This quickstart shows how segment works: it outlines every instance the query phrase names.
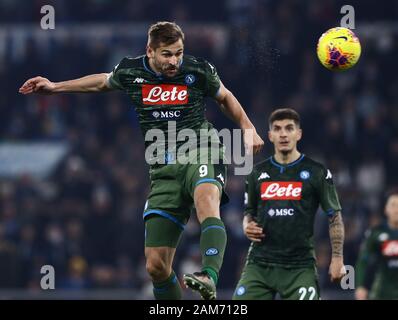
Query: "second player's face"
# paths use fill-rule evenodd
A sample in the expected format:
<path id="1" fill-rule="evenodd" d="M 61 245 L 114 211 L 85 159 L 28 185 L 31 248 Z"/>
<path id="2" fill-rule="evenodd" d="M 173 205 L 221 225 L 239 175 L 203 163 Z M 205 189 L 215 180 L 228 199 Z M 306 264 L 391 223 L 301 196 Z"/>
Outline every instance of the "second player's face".
<path id="1" fill-rule="evenodd" d="M 274 145 L 277 152 L 281 152 L 285 153 L 293 151 L 296 147 L 298 142 L 301 138 L 302 134 L 302 130 L 297 126 L 293 120 L 285 119 L 287 120 L 279 120 L 273 122 L 271 128 L 268 133 L 269 139 Z"/>
<path id="2" fill-rule="evenodd" d="M 155 67 L 156 71 L 168 77 L 173 77 L 178 73 L 183 56 L 184 45 L 181 39 L 176 42 L 168 46 L 162 45 L 156 49 L 148 48 L 147 53 L 148 57 L 152 60 L 153 66 Z"/>
<path id="3" fill-rule="evenodd" d="M 391 196 L 390 196 L 387 202 L 385 210 L 388 220 L 392 222 L 394 224 L 398 224 L 398 195 L 393 195 Z"/>

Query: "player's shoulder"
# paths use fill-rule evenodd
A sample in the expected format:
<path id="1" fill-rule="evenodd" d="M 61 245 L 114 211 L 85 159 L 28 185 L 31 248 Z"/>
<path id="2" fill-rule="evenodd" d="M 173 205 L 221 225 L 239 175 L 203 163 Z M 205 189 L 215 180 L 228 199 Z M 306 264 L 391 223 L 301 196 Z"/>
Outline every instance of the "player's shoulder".
<path id="1" fill-rule="evenodd" d="M 269 157 L 255 164 L 254 163 L 253 169 L 250 175 L 255 177 L 263 175 L 264 176 L 268 175 L 269 178 L 269 174 L 267 172 L 271 167 L 271 163 L 270 161 L 271 157 Z"/>
<path id="2" fill-rule="evenodd" d="M 387 224 L 384 222 L 382 222 L 378 224 L 369 228 L 365 231 L 365 236 L 366 238 L 370 237 L 377 238 L 381 237 L 380 241 L 387 240 L 385 239 L 381 239 L 385 236 L 387 236 L 388 230 L 389 232 Z"/>
<path id="3" fill-rule="evenodd" d="M 121 61 L 119 63 L 115 68 L 114 71 L 116 72 L 125 69 L 130 69 L 139 68 L 143 67 L 143 60 L 145 57 L 145 55 L 141 55 L 136 57 L 127 56 L 123 57 Z"/>
<path id="4" fill-rule="evenodd" d="M 262 170 L 263 168 L 270 167 L 271 165 L 271 156 L 264 159 L 261 161 L 254 164 L 253 168 L 257 170 Z"/>
<path id="5" fill-rule="evenodd" d="M 212 64 L 204 58 L 200 57 L 196 57 L 191 55 L 184 55 L 183 62 L 184 69 L 186 69 L 186 71 L 190 71 L 205 72 L 212 68 L 214 68 L 214 65 Z"/>
<path id="6" fill-rule="evenodd" d="M 307 156 L 309 155 L 304 155 L 302 163 L 308 165 L 309 165 L 315 168 L 320 170 L 324 170 L 326 168 L 324 164 L 317 160 L 313 159 L 314 158 Z"/>
<path id="7" fill-rule="evenodd" d="M 332 178 L 332 174 L 328 168 L 321 162 L 314 159 L 306 155 L 305 154 L 302 161 L 302 165 L 304 165 L 311 168 L 312 172 L 317 173 L 321 175 L 327 175 L 331 177 L 329 178 Z"/>
<path id="8" fill-rule="evenodd" d="M 384 221 L 376 225 L 371 228 L 371 230 L 375 233 L 381 233 L 388 232 L 389 230 L 389 228 L 386 222 Z"/>

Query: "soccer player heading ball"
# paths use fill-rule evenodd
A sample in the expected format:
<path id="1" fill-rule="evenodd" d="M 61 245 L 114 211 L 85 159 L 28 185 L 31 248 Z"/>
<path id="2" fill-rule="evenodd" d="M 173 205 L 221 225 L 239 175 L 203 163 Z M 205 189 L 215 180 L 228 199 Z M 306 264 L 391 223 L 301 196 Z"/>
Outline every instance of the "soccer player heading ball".
<path id="1" fill-rule="evenodd" d="M 297 143 L 301 139 L 300 118 L 297 112 L 291 109 L 277 109 L 270 115 L 268 136 L 274 147 L 274 155 L 256 165 L 246 181 L 245 206 L 243 225 L 246 236 L 252 241 L 241 278 L 236 288 L 233 298 L 237 300 L 256 299 L 274 299 L 277 293 L 284 299 L 299 299 L 311 300 L 320 298 L 314 252 L 313 233 L 315 215 L 320 205 L 329 218 L 329 228 L 332 250 L 332 256 L 329 270 L 332 281 L 337 281 L 344 275 L 343 252 L 344 230 L 340 205 L 333 181 L 331 172 L 322 165 L 297 150 Z"/>
<path id="2" fill-rule="evenodd" d="M 165 163 L 155 163 L 150 165 L 151 190 L 144 213 L 146 235 L 145 244 L 146 268 L 153 282 L 155 299 L 181 299 L 181 287 L 172 268 L 173 259 L 182 232 L 189 218 L 191 210 L 195 205 L 198 220 L 201 225 L 200 247 L 203 266 L 200 272 L 184 275 L 184 282 L 194 290 L 198 291 L 203 299 L 216 299 L 216 286 L 227 240 L 224 224 L 221 220 L 219 210 L 220 202 L 227 199 L 224 190 L 226 178 L 226 166 L 222 164 L 214 164 L 207 158 L 185 164 L 175 163 L 175 150 L 169 150 L 167 143 L 169 120 L 174 120 L 175 128 L 170 134 L 175 135 L 182 130 L 190 129 L 199 134 L 200 129 L 211 129 L 212 125 L 206 120 L 204 99 L 208 95 L 217 101 L 225 113 L 231 117 L 244 132 L 243 136 L 246 149 L 254 153 L 258 152 L 263 145 L 263 141 L 257 134 L 254 127 L 240 104 L 231 92 L 221 82 L 214 66 L 205 60 L 191 56 L 184 56 L 184 34 L 177 24 L 169 22 L 159 22 L 149 27 L 146 54 L 135 58 L 124 57 L 112 72 L 91 75 L 78 79 L 55 83 L 43 77 L 35 77 L 25 82 L 19 91 L 24 94 L 36 93 L 95 92 L 114 90 L 122 90 L 132 98 L 144 135 L 151 129 L 159 129 L 167 135 L 165 140 L 156 141 L 160 150 L 168 150 L 156 157 L 166 159 Z M 222 159 L 222 145 L 218 143 L 219 153 Z"/>

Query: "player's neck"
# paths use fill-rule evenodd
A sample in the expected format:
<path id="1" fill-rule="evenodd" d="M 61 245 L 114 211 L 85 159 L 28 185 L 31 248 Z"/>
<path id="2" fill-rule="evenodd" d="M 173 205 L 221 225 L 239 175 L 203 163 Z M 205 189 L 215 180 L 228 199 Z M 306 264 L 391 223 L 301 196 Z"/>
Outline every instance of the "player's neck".
<path id="1" fill-rule="evenodd" d="M 158 70 L 156 68 L 153 62 L 153 59 L 150 59 L 148 56 L 148 61 L 150 69 L 157 74 L 161 74 L 162 73 Z"/>
<path id="2" fill-rule="evenodd" d="M 293 162 L 297 160 L 301 156 L 300 152 L 296 149 L 295 149 L 290 152 L 286 153 L 278 152 L 275 153 L 274 157 L 277 162 L 281 164 L 288 164 Z"/>

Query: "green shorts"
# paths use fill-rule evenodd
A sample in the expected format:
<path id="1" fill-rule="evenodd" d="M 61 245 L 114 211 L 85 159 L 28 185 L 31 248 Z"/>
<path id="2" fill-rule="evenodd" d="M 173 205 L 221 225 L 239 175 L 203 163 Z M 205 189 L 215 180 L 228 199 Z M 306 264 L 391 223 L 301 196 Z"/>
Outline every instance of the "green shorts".
<path id="1" fill-rule="evenodd" d="M 237 286 L 232 299 L 235 300 L 270 300 L 275 298 L 277 293 L 280 295 L 281 299 L 292 300 L 319 300 L 320 296 L 317 273 L 315 267 L 295 268 L 289 268 L 273 266 L 265 266 L 252 263 L 247 263 L 242 273 L 241 278 Z"/>
<path id="2" fill-rule="evenodd" d="M 213 164 L 208 161 L 202 161 L 196 164 L 168 164 L 150 168 L 151 190 L 146 203 L 143 216 L 145 221 L 155 215 L 160 216 L 171 221 L 177 226 L 181 233 L 189 219 L 191 211 L 194 206 L 194 191 L 197 186 L 203 183 L 210 183 L 215 185 L 220 189 L 221 205 L 228 203 L 228 197 L 224 191 L 227 175 L 227 168 L 221 159 L 219 164 Z M 176 237 L 170 235 L 170 231 L 161 233 L 165 234 L 159 238 L 158 235 L 156 241 L 150 241 L 152 232 L 147 228 L 154 228 L 154 223 L 150 224 L 146 223 L 146 239 L 147 237 L 146 246 L 168 246 L 172 243 L 176 243 Z M 164 237 L 164 242 L 160 241 Z"/>

